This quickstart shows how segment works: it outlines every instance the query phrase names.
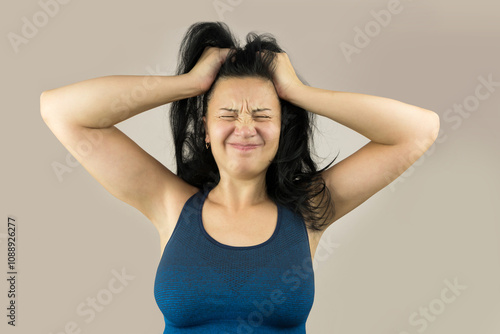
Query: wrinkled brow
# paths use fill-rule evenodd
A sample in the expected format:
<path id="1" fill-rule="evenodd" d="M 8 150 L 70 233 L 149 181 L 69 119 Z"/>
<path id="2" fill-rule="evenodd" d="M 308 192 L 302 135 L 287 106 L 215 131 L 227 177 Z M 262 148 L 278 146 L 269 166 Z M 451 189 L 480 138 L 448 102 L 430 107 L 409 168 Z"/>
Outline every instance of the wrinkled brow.
<path id="1" fill-rule="evenodd" d="M 251 111 L 253 112 L 266 111 L 266 110 L 271 111 L 271 109 L 269 108 L 257 108 Z M 225 110 L 233 112 L 238 112 L 238 110 L 237 109 L 227 108 L 221 108 L 218 110 Z"/>

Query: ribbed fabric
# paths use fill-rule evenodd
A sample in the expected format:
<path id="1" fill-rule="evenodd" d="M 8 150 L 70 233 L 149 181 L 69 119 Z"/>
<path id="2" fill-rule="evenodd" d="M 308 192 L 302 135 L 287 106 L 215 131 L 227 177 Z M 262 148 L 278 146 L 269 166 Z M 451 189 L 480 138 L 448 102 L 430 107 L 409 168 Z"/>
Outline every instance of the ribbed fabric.
<path id="1" fill-rule="evenodd" d="M 303 219 L 285 207 L 278 204 L 278 217 L 276 229 L 270 239 L 258 245 L 239 247 L 221 244 L 210 236 L 203 227 L 201 215 L 203 204 L 211 188 L 205 188 L 192 196 L 184 205 L 178 221 L 162 255 L 157 271 L 154 284 L 154 295 L 156 302 L 164 316 L 165 326 L 164 334 L 185 333 L 242 334 L 253 333 L 306 333 L 305 325 L 314 301 L 314 275 L 307 232 Z"/>

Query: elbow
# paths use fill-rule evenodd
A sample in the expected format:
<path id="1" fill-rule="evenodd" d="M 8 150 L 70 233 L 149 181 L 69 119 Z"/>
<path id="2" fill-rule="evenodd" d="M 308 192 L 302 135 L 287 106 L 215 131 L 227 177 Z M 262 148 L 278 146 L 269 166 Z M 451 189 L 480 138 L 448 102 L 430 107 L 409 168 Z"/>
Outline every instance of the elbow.
<path id="1" fill-rule="evenodd" d="M 423 116 L 418 120 L 418 124 L 412 128 L 411 135 L 407 135 L 402 142 L 405 145 L 409 145 L 416 146 L 422 153 L 431 147 L 438 137 L 440 129 L 440 119 L 438 114 L 432 111 L 425 109 L 421 109 L 425 111 L 421 115 Z"/>
<path id="2" fill-rule="evenodd" d="M 47 122 L 48 117 L 51 107 L 50 108 L 49 95 L 49 91 L 43 91 L 40 96 L 40 112 L 41 116 L 45 123 L 46 122 Z"/>
<path id="3" fill-rule="evenodd" d="M 423 124 L 425 124 L 421 130 L 417 140 L 415 141 L 419 143 L 418 146 L 426 151 L 428 149 L 432 146 L 438 137 L 440 129 L 440 119 L 438 114 L 432 111 L 427 110 L 428 118 Z"/>
<path id="4" fill-rule="evenodd" d="M 46 99 L 47 91 L 43 91 L 40 96 L 40 113 L 43 120 L 45 121 L 46 115 Z"/>
<path id="5" fill-rule="evenodd" d="M 430 123 L 430 136 L 432 140 L 433 143 L 438 137 L 440 129 L 440 118 L 438 114 L 432 111 L 430 111 L 431 117 L 432 120 L 428 123 Z"/>

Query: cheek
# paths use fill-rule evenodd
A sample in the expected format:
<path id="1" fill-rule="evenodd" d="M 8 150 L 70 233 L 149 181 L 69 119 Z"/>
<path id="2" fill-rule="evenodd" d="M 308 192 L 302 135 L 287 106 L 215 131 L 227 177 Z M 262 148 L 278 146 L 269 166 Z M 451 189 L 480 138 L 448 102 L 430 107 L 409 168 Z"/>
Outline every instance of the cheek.
<path id="1" fill-rule="evenodd" d="M 280 136 L 281 128 L 281 123 L 279 122 L 273 122 L 269 127 L 269 133 L 273 136 L 278 137 Z"/>
<path id="2" fill-rule="evenodd" d="M 231 126 L 227 121 L 226 123 L 222 122 L 221 123 L 211 129 L 211 133 L 212 137 L 217 138 L 220 140 L 224 141 L 230 136 L 234 129 L 234 126 Z"/>
<path id="3" fill-rule="evenodd" d="M 262 129 L 261 133 L 263 137 L 266 141 L 268 143 L 272 143 L 276 142 L 276 145 L 279 141 L 280 133 L 280 127 L 274 126 L 270 127 L 267 127 Z"/>

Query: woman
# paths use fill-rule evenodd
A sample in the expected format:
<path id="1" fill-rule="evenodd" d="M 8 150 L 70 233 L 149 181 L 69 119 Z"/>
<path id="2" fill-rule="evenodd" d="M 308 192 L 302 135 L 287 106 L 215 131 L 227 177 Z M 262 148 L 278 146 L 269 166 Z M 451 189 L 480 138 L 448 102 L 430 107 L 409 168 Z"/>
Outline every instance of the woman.
<path id="1" fill-rule="evenodd" d="M 271 35 L 248 34 L 246 47 L 241 48 L 225 24 L 204 22 L 191 25 L 181 44 L 179 67 L 175 76 L 108 76 L 88 80 L 43 92 L 41 96 L 41 114 L 47 125 L 70 152 L 111 194 L 141 211 L 157 227 L 161 240 L 161 258 L 156 275 L 154 293 L 165 320 L 165 333 L 305 333 L 305 324 L 314 299 L 314 275 L 312 261 L 321 236 L 329 226 L 397 178 L 431 146 L 438 134 L 439 118 L 434 112 L 386 98 L 354 93 L 331 91 L 307 86 L 298 78 L 289 59 Z M 144 151 L 117 128 L 116 124 L 142 112 L 170 102 L 177 167 L 177 176 Z M 310 156 L 311 126 L 314 114 L 325 116 L 369 138 L 370 142 L 342 161 L 318 171 Z"/>

